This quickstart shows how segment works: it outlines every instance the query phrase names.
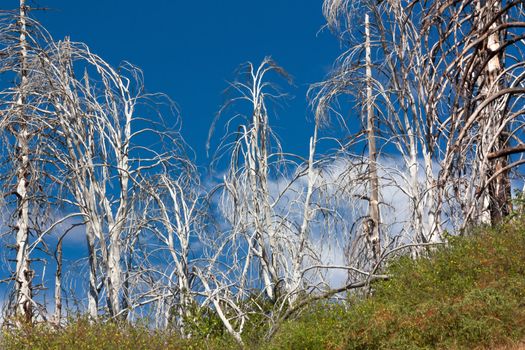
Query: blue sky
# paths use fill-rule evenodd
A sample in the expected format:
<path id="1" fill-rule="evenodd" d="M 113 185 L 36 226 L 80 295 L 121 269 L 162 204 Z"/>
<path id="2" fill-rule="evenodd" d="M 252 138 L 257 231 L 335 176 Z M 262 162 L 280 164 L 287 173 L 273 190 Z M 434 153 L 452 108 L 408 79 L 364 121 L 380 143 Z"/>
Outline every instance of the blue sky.
<path id="1" fill-rule="evenodd" d="M 234 76 L 234 71 L 242 62 L 251 61 L 257 64 L 269 54 L 294 77 L 295 86 L 287 90 L 294 98 L 285 102 L 282 108 L 278 108 L 274 128 L 279 135 L 287 151 L 306 154 L 309 136 L 312 130 L 312 124 L 306 122 L 308 110 L 305 95 L 309 84 L 322 80 L 329 71 L 333 61 L 340 53 L 338 41 L 326 30 L 319 31 L 325 23 L 321 10 L 322 0 L 210 0 L 196 1 L 164 0 L 152 1 L 126 0 L 100 0 L 82 1 L 60 0 L 28 0 L 32 7 L 48 7 L 49 11 L 35 14 L 57 40 L 69 35 L 73 41 L 82 41 L 88 44 L 92 50 L 114 65 L 126 60 L 138 66 L 144 71 L 148 92 L 165 92 L 179 105 L 183 123 L 183 134 L 187 142 L 195 151 L 199 165 L 204 166 L 208 163 L 205 151 L 205 144 L 211 122 L 225 98 L 222 93 Z M 9 0 L 15 9 L 19 1 Z"/>

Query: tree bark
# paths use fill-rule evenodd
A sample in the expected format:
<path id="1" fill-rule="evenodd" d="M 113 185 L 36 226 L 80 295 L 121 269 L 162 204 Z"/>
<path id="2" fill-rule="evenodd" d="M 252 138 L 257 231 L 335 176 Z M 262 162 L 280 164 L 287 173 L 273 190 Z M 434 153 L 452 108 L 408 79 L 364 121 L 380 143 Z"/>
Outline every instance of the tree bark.
<path id="1" fill-rule="evenodd" d="M 503 71 L 500 32 L 495 30 L 502 22 L 501 18 L 493 19 L 501 9 L 501 0 L 479 0 L 478 4 L 479 20 L 478 27 L 481 32 L 488 23 L 493 22 L 488 29 L 491 34 L 487 36 L 484 46 L 485 53 L 481 57 L 482 59 L 489 58 L 483 74 L 479 82 L 482 87 L 481 94 L 484 99 L 497 93 L 503 88 L 499 77 Z M 492 183 L 488 184 L 488 189 L 482 198 L 482 214 L 481 219 L 482 223 L 496 223 L 511 212 L 511 193 L 509 172 L 502 172 Z M 488 157 L 503 150 L 507 147 L 506 141 L 504 136 L 505 132 L 499 134 L 493 148 L 489 149 L 490 141 L 497 133 L 504 118 L 504 105 L 498 99 L 488 105 L 480 115 L 481 130 L 484 130 L 480 145 L 482 161 L 484 157 Z M 508 157 L 503 155 L 487 164 L 486 174 L 480 174 L 488 179 L 502 169 L 508 164 Z"/>
<path id="2" fill-rule="evenodd" d="M 18 197 L 17 209 L 18 213 L 18 219 L 16 225 L 16 247 L 17 251 L 16 262 L 15 282 L 16 294 L 16 315 L 30 322 L 33 316 L 32 295 L 32 289 L 31 284 L 34 272 L 30 269 L 30 262 L 28 254 L 29 234 L 29 196 L 28 192 L 30 171 L 29 148 L 29 139 L 28 122 L 25 109 L 26 99 L 26 88 L 28 81 L 27 58 L 28 51 L 26 19 L 27 13 L 27 7 L 24 0 L 20 0 L 19 34 L 20 54 L 20 83 L 16 105 L 17 105 L 18 117 L 17 123 L 18 127 L 14 135 L 17 143 L 18 161 L 16 193 Z"/>
<path id="3" fill-rule="evenodd" d="M 381 253 L 380 234 L 379 188 L 379 182 L 377 170 L 377 156 L 375 130 L 374 105 L 373 99 L 371 46 L 370 31 L 370 24 L 369 15 L 365 14 L 365 32 L 366 40 L 365 44 L 366 58 L 366 101 L 367 123 L 367 136 L 369 155 L 369 168 L 368 172 L 370 189 L 369 212 L 369 220 L 367 226 L 367 238 L 371 245 L 374 260 L 377 260 Z"/>

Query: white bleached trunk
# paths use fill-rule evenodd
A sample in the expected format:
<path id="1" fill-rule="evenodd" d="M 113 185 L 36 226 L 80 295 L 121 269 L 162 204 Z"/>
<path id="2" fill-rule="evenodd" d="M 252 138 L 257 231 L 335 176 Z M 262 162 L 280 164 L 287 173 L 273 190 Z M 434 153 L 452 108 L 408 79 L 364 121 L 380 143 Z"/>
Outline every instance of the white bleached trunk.
<path id="1" fill-rule="evenodd" d="M 375 130 L 374 105 L 373 101 L 371 44 L 370 33 L 370 24 L 369 15 L 365 14 L 365 32 L 366 40 L 365 44 L 366 58 L 366 98 L 367 126 L 367 137 L 369 153 L 369 169 L 368 173 L 370 190 L 369 209 L 369 220 L 367 238 L 371 246 L 374 260 L 377 261 L 381 253 L 380 230 L 379 189 L 379 180 L 377 170 L 377 156 Z"/>
<path id="2" fill-rule="evenodd" d="M 20 76 L 21 80 L 19 90 L 18 98 L 16 103 L 18 112 L 18 129 L 15 135 L 18 151 L 18 157 L 17 182 L 16 191 L 18 198 L 17 208 L 18 214 L 18 218 L 16 226 L 16 247 L 17 251 L 16 258 L 15 286 L 16 290 L 16 314 L 28 321 L 32 321 L 32 289 L 31 285 L 33 273 L 30 268 L 30 262 L 28 254 L 29 234 L 29 195 L 28 191 L 30 174 L 29 147 L 29 134 L 25 112 L 26 94 L 26 86 L 28 82 L 27 59 L 27 41 L 26 37 L 27 33 L 26 22 L 27 8 L 24 0 L 20 0 L 20 36 L 19 40 L 20 46 Z"/>

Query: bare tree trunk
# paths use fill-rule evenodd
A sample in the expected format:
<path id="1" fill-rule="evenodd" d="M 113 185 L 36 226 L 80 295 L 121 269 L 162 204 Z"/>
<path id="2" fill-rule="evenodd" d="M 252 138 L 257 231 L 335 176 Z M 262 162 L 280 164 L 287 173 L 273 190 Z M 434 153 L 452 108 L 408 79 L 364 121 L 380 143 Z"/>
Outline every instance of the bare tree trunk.
<path id="1" fill-rule="evenodd" d="M 122 261 L 121 235 L 124 229 L 129 211 L 128 195 L 129 185 L 129 175 L 131 171 L 128 157 L 129 145 L 131 138 L 131 122 L 133 114 L 133 106 L 126 100 L 124 109 L 125 123 L 122 131 L 124 135 L 124 139 L 118 139 L 116 147 L 114 151 L 118 162 L 118 172 L 120 187 L 120 196 L 118 208 L 114 218 L 109 215 L 109 244 L 107 264 L 108 271 L 107 280 L 108 305 L 112 316 L 116 316 L 121 314 L 122 305 L 120 294 L 123 286 L 122 279 L 122 272 L 121 259 Z M 111 213 L 111 207 L 107 204 L 107 212 Z"/>
<path id="2" fill-rule="evenodd" d="M 57 326 L 60 325 L 60 321 L 62 317 L 62 300 L 61 296 L 62 282 L 62 272 L 63 260 L 62 262 L 63 251 L 62 242 L 63 235 L 59 240 L 57 246 L 55 255 L 57 266 L 55 274 L 55 308 L 54 321 Z"/>
<path id="3" fill-rule="evenodd" d="M 374 261 L 378 259 L 381 253 L 380 232 L 379 190 L 379 182 L 377 170 L 377 156 L 375 130 L 374 105 L 373 100 L 371 47 L 370 30 L 370 22 L 368 12 L 365 16 L 365 32 L 366 40 L 365 44 L 366 58 L 366 100 L 367 122 L 367 131 L 369 154 L 369 169 L 368 173 L 369 177 L 370 192 L 369 207 L 369 216 L 367 238 L 371 245 Z"/>
<path id="4" fill-rule="evenodd" d="M 493 55 L 489 60 L 484 73 L 480 82 L 483 86 L 482 91 L 482 95 L 486 98 L 499 92 L 502 88 L 502 83 L 499 81 L 503 68 L 501 60 L 502 55 L 501 51 L 500 32 L 495 29 L 503 23 L 500 15 L 497 20 L 493 20 L 501 9 L 501 0 L 479 0 L 478 7 L 480 19 L 479 24 L 481 31 L 488 23 L 493 22 L 489 28 L 490 33 L 486 40 L 486 55 Z M 490 223 L 495 223 L 510 213 L 511 197 L 510 182 L 508 172 L 504 172 L 495 178 L 493 182 L 489 184 L 487 193 L 483 196 L 483 209 L 484 217 L 490 217 Z M 481 151 L 483 158 L 492 152 L 504 149 L 506 145 L 504 133 L 500 133 L 497 141 L 492 149 L 488 149 L 491 143 L 490 139 L 498 134 L 498 131 L 504 118 L 504 105 L 499 99 L 488 105 L 481 116 L 481 124 L 485 132 L 482 139 Z M 488 164 L 488 170 L 486 174 L 487 179 L 501 170 L 508 164 L 507 157 L 500 157 L 495 160 L 493 164 Z"/>
<path id="5" fill-rule="evenodd" d="M 288 292 L 293 292 L 288 303 L 293 306 L 300 295 L 297 291 L 301 291 L 304 283 L 303 274 L 303 264 L 307 257 L 307 248 L 309 236 L 309 226 L 314 213 L 311 207 L 312 205 L 312 196 L 317 179 L 317 175 L 314 168 L 314 158 L 316 149 L 318 129 L 317 128 L 317 124 L 314 129 L 314 134 L 310 139 L 307 178 L 307 186 L 302 215 L 302 222 L 299 233 L 299 242 L 295 257 L 293 261 L 293 270 L 291 274 L 291 288 L 288 288 Z"/>
<path id="6" fill-rule="evenodd" d="M 88 303 L 88 312 L 89 316 L 92 320 L 96 320 L 98 316 L 98 309 L 99 301 L 97 283 L 97 260 L 94 234 L 90 224 L 88 224 L 86 230 L 87 230 L 86 235 L 88 247 L 89 263 L 89 280 Z"/>
<path id="7" fill-rule="evenodd" d="M 14 135 L 16 139 L 18 155 L 18 162 L 16 191 L 18 198 L 17 210 L 18 212 L 18 218 L 16 226 L 16 248 L 17 248 L 15 281 L 16 295 L 16 314 L 29 322 L 32 320 L 33 313 L 32 300 L 32 291 L 31 284 L 33 273 L 30 268 L 30 262 L 28 254 L 29 228 L 29 196 L 28 192 L 30 171 L 29 150 L 29 134 L 27 117 L 25 113 L 26 95 L 26 86 L 28 82 L 27 59 L 27 42 L 26 38 L 27 32 L 26 24 L 27 8 L 25 4 L 25 0 L 20 0 L 20 16 L 19 20 L 20 30 L 20 77 L 21 81 L 18 93 L 18 98 L 16 103 L 18 111 L 18 130 L 16 130 Z"/>
<path id="8" fill-rule="evenodd" d="M 108 281 L 107 285 L 108 303 L 110 309 L 110 313 L 113 317 L 119 315 L 121 310 L 121 304 L 120 293 L 122 285 L 121 280 L 121 267 L 120 263 L 121 259 L 121 251 L 119 237 L 121 233 L 117 231 L 110 234 L 110 243 L 108 261 L 108 275 L 107 277 Z"/>

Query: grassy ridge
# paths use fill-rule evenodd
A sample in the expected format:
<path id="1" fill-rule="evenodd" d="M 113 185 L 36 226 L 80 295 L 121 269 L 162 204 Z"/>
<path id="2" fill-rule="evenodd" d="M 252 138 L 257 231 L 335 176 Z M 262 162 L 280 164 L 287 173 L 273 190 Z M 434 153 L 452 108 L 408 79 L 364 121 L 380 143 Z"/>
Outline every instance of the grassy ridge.
<path id="1" fill-rule="evenodd" d="M 250 348 L 273 349 L 489 349 L 516 344 L 525 337 L 525 224 L 516 222 L 495 228 L 483 230 L 467 238 L 451 238 L 449 246 L 435 251 L 430 259 L 413 260 L 401 257 L 390 265 L 387 272 L 393 276 L 391 280 L 375 284 L 374 296 L 368 299 L 352 302 L 352 306 L 326 303 L 311 306 L 296 319 L 285 322 L 271 342 L 254 343 L 254 339 L 260 338 L 255 329 L 246 341 Z M 4 333 L 1 347 L 7 349 L 230 349 L 237 348 L 227 335 L 216 335 L 212 337 L 195 337 L 191 340 L 180 339 L 175 333 L 163 332 L 152 332 L 145 327 L 104 324 L 91 325 L 81 319 L 63 330 L 55 331 L 45 327 L 23 329 L 16 333 Z"/>

